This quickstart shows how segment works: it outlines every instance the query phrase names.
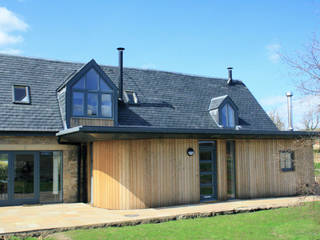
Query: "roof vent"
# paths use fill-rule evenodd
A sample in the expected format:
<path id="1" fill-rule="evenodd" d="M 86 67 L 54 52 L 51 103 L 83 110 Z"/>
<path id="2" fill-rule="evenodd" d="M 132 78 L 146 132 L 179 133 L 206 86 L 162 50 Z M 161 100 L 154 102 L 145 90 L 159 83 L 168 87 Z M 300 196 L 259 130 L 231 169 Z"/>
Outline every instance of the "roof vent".
<path id="1" fill-rule="evenodd" d="M 227 68 L 228 70 L 228 79 L 227 84 L 230 85 L 234 82 L 231 81 L 233 81 L 232 76 L 232 71 L 233 67 L 229 67 Z"/>

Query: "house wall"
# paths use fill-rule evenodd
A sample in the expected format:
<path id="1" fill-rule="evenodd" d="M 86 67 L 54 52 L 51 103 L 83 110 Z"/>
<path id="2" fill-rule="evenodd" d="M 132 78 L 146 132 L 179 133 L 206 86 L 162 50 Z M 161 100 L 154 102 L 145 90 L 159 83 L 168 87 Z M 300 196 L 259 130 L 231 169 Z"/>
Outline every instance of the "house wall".
<path id="1" fill-rule="evenodd" d="M 56 137 L 28 136 L 0 136 L 0 151 L 63 151 L 63 202 L 69 203 L 70 202 L 77 202 L 77 173 L 78 175 L 77 147 L 70 145 L 64 145 L 58 144 Z"/>
<path id="2" fill-rule="evenodd" d="M 236 140 L 236 186 L 237 198 L 249 198 L 270 197 L 296 195 L 301 189 L 306 187 L 306 183 L 310 187 L 314 182 L 314 175 L 312 142 L 308 140 Z M 295 167 L 295 171 L 283 172 L 280 168 L 279 150 L 293 150 L 295 153 L 295 158 L 294 163 Z"/>
<path id="3" fill-rule="evenodd" d="M 111 209 L 126 209 L 156 207 L 188 203 L 198 203 L 200 199 L 199 176 L 198 141 L 194 139 L 148 139 L 146 140 L 124 140 L 102 141 L 93 143 L 93 205 L 99 207 Z M 194 156 L 189 157 L 186 152 L 189 147 L 193 148 L 195 152 Z"/>
<path id="4" fill-rule="evenodd" d="M 111 209 L 127 209 L 157 207 L 181 204 L 199 203 L 200 197 L 198 139 L 147 139 L 143 140 L 121 140 L 99 141 L 93 143 L 93 206 Z M 285 140 L 235 140 L 236 163 L 236 197 L 240 199 L 296 195 L 301 186 L 307 184 L 311 185 L 314 181 L 313 168 L 313 155 L 311 142 L 307 141 Z M 218 200 L 227 200 L 226 140 L 219 140 L 217 142 L 217 160 Z M 289 172 L 282 172 L 280 168 L 279 150 L 295 150 L 295 171 Z M 192 157 L 187 156 L 186 151 L 190 146 L 196 151 Z"/>
<path id="5" fill-rule="evenodd" d="M 114 126 L 114 121 L 112 120 L 101 118 L 89 118 L 77 117 L 72 117 L 70 120 L 70 127 L 83 126 Z"/>

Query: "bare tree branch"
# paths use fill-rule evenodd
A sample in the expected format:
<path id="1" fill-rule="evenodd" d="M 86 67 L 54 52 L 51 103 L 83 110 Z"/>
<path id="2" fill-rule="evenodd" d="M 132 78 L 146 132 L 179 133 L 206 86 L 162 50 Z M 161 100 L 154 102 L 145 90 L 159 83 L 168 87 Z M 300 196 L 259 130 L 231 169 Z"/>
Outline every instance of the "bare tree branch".
<path id="1" fill-rule="evenodd" d="M 275 110 L 272 111 L 268 113 L 268 114 L 270 118 L 274 123 L 279 130 L 283 130 L 285 129 L 285 125 L 282 121 L 280 117 L 278 112 Z"/>
<path id="2" fill-rule="evenodd" d="M 303 94 L 320 95 L 320 43 L 315 34 L 309 46 L 306 47 L 304 53 L 296 53 L 294 57 L 282 54 L 280 54 L 282 60 L 290 66 L 300 79 L 298 82 L 297 87 L 301 90 Z"/>

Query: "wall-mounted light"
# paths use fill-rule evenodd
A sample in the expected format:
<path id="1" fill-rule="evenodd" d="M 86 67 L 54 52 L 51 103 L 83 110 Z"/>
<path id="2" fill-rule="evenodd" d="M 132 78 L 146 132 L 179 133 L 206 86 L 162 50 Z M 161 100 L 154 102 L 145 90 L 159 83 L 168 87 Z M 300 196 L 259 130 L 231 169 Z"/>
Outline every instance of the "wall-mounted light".
<path id="1" fill-rule="evenodd" d="M 194 149 L 192 148 L 188 148 L 187 151 L 187 155 L 189 156 L 193 156 L 194 154 Z"/>

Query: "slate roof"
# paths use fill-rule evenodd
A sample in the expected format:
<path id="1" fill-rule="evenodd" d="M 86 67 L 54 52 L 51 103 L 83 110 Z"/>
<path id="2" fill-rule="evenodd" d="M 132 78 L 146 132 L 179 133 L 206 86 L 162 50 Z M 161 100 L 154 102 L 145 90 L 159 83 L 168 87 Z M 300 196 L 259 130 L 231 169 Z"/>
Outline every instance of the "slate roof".
<path id="1" fill-rule="evenodd" d="M 162 71 L 146 70 L 131 68 L 124 68 L 124 90 L 133 90 L 139 98 L 139 105 L 120 105 L 118 121 L 121 126 L 138 126 L 164 128 L 218 129 L 219 128 L 210 116 L 208 109 L 211 99 L 225 95 L 229 96 L 239 109 L 239 118 L 242 129 L 276 131 L 276 127 L 247 88 L 242 82 L 237 81 L 231 86 L 226 85 L 228 79 L 222 79 L 187 75 Z M 57 89 L 85 64 L 23 57 L 0 54 L 0 131 L 48 131 L 56 132 L 63 129 L 63 125 L 57 99 Z M 15 83 L 31 86 L 31 105 L 12 104 L 12 87 Z M 118 67 L 100 65 L 109 78 L 118 86 Z"/>
<path id="2" fill-rule="evenodd" d="M 228 95 L 224 95 L 219 97 L 213 98 L 211 99 L 210 104 L 208 108 L 208 110 L 211 110 L 219 108 L 219 107 L 223 102 L 227 97 L 228 99 Z"/>

